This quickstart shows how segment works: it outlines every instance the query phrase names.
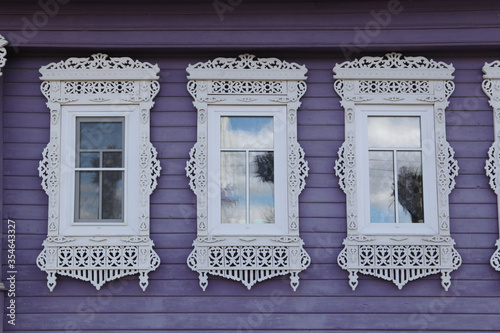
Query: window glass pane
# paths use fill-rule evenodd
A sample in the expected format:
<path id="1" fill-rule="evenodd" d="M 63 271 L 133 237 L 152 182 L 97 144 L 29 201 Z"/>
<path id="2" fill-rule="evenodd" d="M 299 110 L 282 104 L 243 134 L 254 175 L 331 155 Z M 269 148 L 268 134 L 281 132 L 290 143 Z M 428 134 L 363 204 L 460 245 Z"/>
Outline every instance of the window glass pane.
<path id="1" fill-rule="evenodd" d="M 102 174 L 102 219 L 123 219 L 123 171 L 103 171 Z"/>
<path id="2" fill-rule="evenodd" d="M 275 219 L 274 202 L 274 152 L 249 152 L 250 164 L 250 177 L 249 181 L 250 187 L 250 219 L 249 223 L 274 223 Z"/>
<path id="3" fill-rule="evenodd" d="M 122 167 L 122 153 L 120 152 L 103 152 L 103 167 Z"/>
<path id="4" fill-rule="evenodd" d="M 86 168 L 97 168 L 100 166 L 100 162 L 99 153 L 97 152 L 88 152 L 84 153 L 80 153 L 80 163 L 79 167 Z"/>
<path id="5" fill-rule="evenodd" d="M 424 223 L 423 195 L 422 168 L 421 151 L 398 151 L 397 154 L 398 180 L 398 207 L 399 223 Z"/>
<path id="6" fill-rule="evenodd" d="M 273 140 L 274 124 L 273 117 L 251 117 L 229 116 L 221 117 L 221 148 L 236 148 L 273 149 Z"/>
<path id="7" fill-rule="evenodd" d="M 99 219 L 99 172 L 77 172 L 77 178 L 79 182 L 78 186 L 79 190 L 78 215 L 78 219 L 89 220 L 95 220 Z"/>
<path id="8" fill-rule="evenodd" d="M 122 149 L 122 122 L 80 122 L 80 149 Z"/>
<path id="9" fill-rule="evenodd" d="M 246 152 L 221 152 L 221 223 L 246 223 Z"/>
<path id="10" fill-rule="evenodd" d="M 370 200 L 370 223 L 395 223 L 394 186 L 394 168 L 393 151 L 369 151 L 369 158 Z"/>
<path id="11" fill-rule="evenodd" d="M 419 148 L 421 145 L 420 118 L 419 117 L 381 116 L 368 116 L 368 141 L 369 147 L 374 148 Z"/>

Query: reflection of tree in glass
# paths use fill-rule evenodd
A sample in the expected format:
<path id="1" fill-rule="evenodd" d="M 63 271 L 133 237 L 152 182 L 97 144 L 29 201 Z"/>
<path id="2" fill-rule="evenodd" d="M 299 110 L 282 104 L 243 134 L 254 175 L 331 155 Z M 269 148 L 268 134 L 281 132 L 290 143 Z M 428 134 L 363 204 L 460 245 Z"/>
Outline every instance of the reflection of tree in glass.
<path id="1" fill-rule="evenodd" d="M 398 200 L 404 211 L 409 213 L 411 215 L 412 223 L 418 223 L 424 220 L 423 208 L 422 175 L 420 168 L 412 168 L 405 166 L 398 169 Z M 392 196 L 396 195 L 393 190 Z"/>
<path id="2" fill-rule="evenodd" d="M 263 209 L 263 216 L 266 223 L 274 223 L 275 221 L 275 211 L 274 206 L 272 207 L 267 207 Z"/>
<path id="3" fill-rule="evenodd" d="M 271 188 L 271 192 L 274 192 L 274 152 L 267 152 L 262 154 L 256 155 L 254 160 L 257 166 L 256 175 L 261 179 L 263 183 L 268 183 Z M 275 211 L 274 205 L 263 209 L 262 213 L 264 220 L 268 223 L 274 223 L 275 219 Z"/>
<path id="4" fill-rule="evenodd" d="M 257 165 L 257 170 L 256 172 L 258 177 L 264 182 L 269 182 L 274 183 L 274 152 L 266 152 L 265 154 L 257 155 L 255 157 L 255 162 Z"/>

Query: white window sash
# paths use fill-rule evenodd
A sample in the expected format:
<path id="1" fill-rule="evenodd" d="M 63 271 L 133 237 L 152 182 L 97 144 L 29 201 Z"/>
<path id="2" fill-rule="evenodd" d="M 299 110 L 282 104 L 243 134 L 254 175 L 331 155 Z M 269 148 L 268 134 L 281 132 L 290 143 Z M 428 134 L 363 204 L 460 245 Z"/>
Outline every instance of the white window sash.
<path id="1" fill-rule="evenodd" d="M 365 234 L 385 234 L 402 235 L 406 234 L 419 235 L 432 235 L 438 233 L 438 221 L 436 187 L 435 149 L 433 144 L 434 140 L 434 123 L 433 110 L 432 106 L 426 105 L 367 105 L 356 106 L 355 115 L 357 120 L 356 125 L 356 132 L 362 134 L 357 137 L 356 153 L 360 158 L 360 163 L 358 163 L 356 172 L 363 181 L 357 182 L 357 188 L 358 202 L 370 203 L 370 197 L 367 184 L 369 182 L 369 172 L 367 130 L 367 120 L 368 116 L 414 116 L 419 117 L 421 125 L 421 134 L 422 148 L 418 151 L 422 151 L 422 161 L 424 209 L 424 223 L 370 223 L 370 205 L 365 203 L 365 209 L 359 209 L 359 232 Z"/>
<path id="2" fill-rule="evenodd" d="M 228 224 L 221 223 L 221 218 L 220 201 L 220 130 L 220 117 L 225 116 L 272 116 L 274 120 L 274 170 L 285 170 L 286 166 L 286 133 L 282 125 L 286 120 L 286 107 L 282 106 L 218 106 L 209 106 L 208 113 L 209 128 L 214 130 L 209 143 L 208 164 L 208 168 L 210 177 L 209 181 L 215 190 L 214 205 L 209 205 L 208 210 L 208 215 L 214 217 L 208 221 L 209 234 L 220 236 L 231 235 L 280 235 L 288 233 L 287 206 L 288 199 L 285 191 L 282 190 L 287 187 L 286 180 L 286 173 L 275 173 L 275 183 L 274 187 L 275 197 L 275 223 L 254 225 L 250 224 Z"/>
<path id="3" fill-rule="evenodd" d="M 135 127 L 140 121 L 140 110 L 138 105 L 115 105 L 111 114 L 106 107 L 99 105 L 79 106 L 69 105 L 63 107 L 61 142 L 68 142 L 61 150 L 61 170 L 62 184 L 68 184 L 61 187 L 61 207 L 68 207 L 64 211 L 65 215 L 61 223 L 61 235 L 69 236 L 102 235 L 116 236 L 140 233 L 139 226 L 140 217 L 138 216 L 140 200 L 136 200 L 140 193 L 139 183 L 135 180 L 140 172 L 140 133 Z M 75 157 L 74 153 L 76 145 L 76 117 L 108 118 L 113 117 L 124 117 L 124 132 L 126 152 L 124 162 L 125 175 L 124 182 L 124 222 L 108 222 L 104 221 L 92 222 L 76 222 L 74 217 L 75 207 Z"/>

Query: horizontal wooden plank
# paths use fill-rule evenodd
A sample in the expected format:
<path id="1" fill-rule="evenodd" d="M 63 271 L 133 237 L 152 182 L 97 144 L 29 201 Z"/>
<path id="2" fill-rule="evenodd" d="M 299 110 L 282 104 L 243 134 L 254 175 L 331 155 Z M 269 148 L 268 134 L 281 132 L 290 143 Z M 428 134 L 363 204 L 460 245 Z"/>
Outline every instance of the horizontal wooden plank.
<path id="1" fill-rule="evenodd" d="M 182 314 L 199 312 L 208 313 L 235 313 L 268 312 L 275 311 L 281 313 L 320 313 L 328 308 L 332 313 L 355 313 L 361 311 L 368 314 L 373 313 L 388 313 L 400 311 L 402 307 L 405 313 L 418 313 L 421 308 L 428 308 L 437 304 L 442 307 L 446 305 L 446 310 L 454 314 L 496 314 L 496 303 L 499 298 L 491 297 L 477 298 L 471 297 L 464 299 L 449 299 L 445 297 L 367 297 L 362 305 L 352 302 L 352 297 L 303 297 L 301 303 L 293 302 L 294 298 L 280 295 L 279 304 L 274 304 L 278 301 L 271 296 L 255 297 L 248 297 L 243 300 L 238 297 L 161 297 L 140 298 L 128 297 L 117 297 L 117 301 L 111 301 L 104 304 L 83 299 L 66 297 L 60 297 L 49 299 L 41 297 L 34 297 L 30 299 L 18 298 L 21 305 L 19 310 L 27 314 L 35 314 L 39 313 L 69 315 L 71 309 L 83 308 L 81 304 L 83 301 L 86 312 L 124 313 L 128 312 L 145 313 L 155 313 L 161 308 L 161 312 Z"/>

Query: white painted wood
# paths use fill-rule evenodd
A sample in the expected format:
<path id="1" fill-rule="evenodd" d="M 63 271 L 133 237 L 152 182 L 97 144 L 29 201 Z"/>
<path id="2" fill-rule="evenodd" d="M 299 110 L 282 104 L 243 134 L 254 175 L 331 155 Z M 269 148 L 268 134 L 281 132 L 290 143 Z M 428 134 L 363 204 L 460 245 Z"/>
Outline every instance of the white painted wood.
<path id="1" fill-rule="evenodd" d="M 7 53 L 5 47 L 8 43 L 6 39 L 1 35 L 0 36 L 0 76 L 2 76 L 2 68 L 5 66 L 7 58 L 6 60 L 6 57 Z"/>
<path id="2" fill-rule="evenodd" d="M 446 140 L 445 109 L 449 103 L 448 99 L 454 89 L 453 76 L 454 66 L 420 57 L 404 57 L 398 53 L 389 53 L 382 57 L 365 57 L 335 65 L 334 69 L 335 89 L 341 98 L 341 104 L 345 110 L 345 134 L 346 140 L 339 150 L 335 170 L 347 199 L 347 237 L 344 241 L 344 248 L 339 255 L 338 262 L 341 267 L 349 272 L 349 282 L 354 291 L 358 283 L 358 273 L 376 276 L 393 282 L 401 289 L 407 282 L 432 274 L 441 273 L 442 285 L 447 291 L 450 285 L 450 273 L 461 265 L 461 257 L 455 249 L 449 230 L 449 211 L 448 196 L 455 184 L 454 178 L 459 173 L 453 150 Z M 425 207 L 425 223 L 419 224 L 408 223 L 391 225 L 370 223 L 369 218 L 370 201 L 367 194 L 369 187 L 366 129 L 366 119 L 367 115 L 412 115 L 421 117 L 423 160 Z"/>
<path id="3" fill-rule="evenodd" d="M 194 104 L 198 111 L 198 139 L 190 154 L 186 169 L 191 188 L 197 196 L 197 238 L 194 242 L 194 249 L 188 259 L 188 266 L 199 273 L 200 285 L 204 291 L 208 284 L 208 274 L 217 275 L 242 282 L 249 289 L 257 282 L 276 276 L 290 274 L 292 288 L 296 290 L 299 283 L 298 273 L 308 267 L 310 258 L 303 248 L 303 242 L 299 236 L 299 222 L 298 197 L 305 185 L 305 179 L 309 169 L 302 149 L 297 141 L 297 110 L 300 105 L 299 99 L 306 92 L 305 75 L 307 68 L 273 58 L 257 59 L 254 55 L 244 54 L 236 58 L 218 58 L 212 61 L 190 65 L 187 69 L 189 75 L 188 90 L 194 99 Z M 274 117 L 275 157 L 276 182 L 275 186 L 277 219 L 276 225 L 220 225 L 220 194 L 215 194 L 219 188 L 218 146 L 220 137 L 218 120 L 221 115 L 265 115 Z"/>
<path id="4" fill-rule="evenodd" d="M 497 60 L 490 63 L 485 63 L 482 69 L 484 73 L 483 77 L 482 88 L 484 92 L 489 98 L 489 105 L 493 108 L 494 116 L 494 131 L 495 139 L 488 152 L 488 159 L 485 166 L 486 175 L 489 177 L 489 182 L 490 186 L 497 196 L 497 209 L 500 214 L 500 178 L 499 172 L 500 164 L 500 61 Z M 490 264 L 495 270 L 500 271 L 500 236 L 495 245 L 497 248 L 490 259 Z M 500 215 L 498 213 L 499 219 L 499 234 L 500 232 Z"/>
<path id="5" fill-rule="evenodd" d="M 52 291 L 56 284 L 56 274 L 65 275 L 91 282 L 98 290 L 106 282 L 131 274 L 140 274 L 140 285 L 144 291 L 148 285 L 148 273 L 159 266 L 160 260 L 153 248 L 153 243 L 149 236 L 149 196 L 156 187 L 161 168 L 156 151 L 150 141 L 149 111 L 154 104 L 153 99 L 159 90 L 158 76 L 159 68 L 155 65 L 144 63 L 127 58 L 109 58 L 104 54 L 95 54 L 90 58 L 72 58 L 41 67 L 42 92 L 47 99 L 51 117 L 50 128 L 51 139 L 44 151 L 39 171 L 43 187 L 49 198 L 48 236 L 44 243 L 44 249 L 37 258 L 38 267 L 48 274 L 48 287 Z M 76 120 L 78 116 L 95 117 L 125 117 L 125 177 L 124 181 L 125 195 L 124 223 L 77 223 L 74 216 L 75 188 L 75 154 Z"/>

